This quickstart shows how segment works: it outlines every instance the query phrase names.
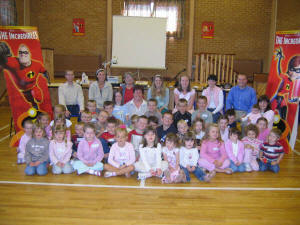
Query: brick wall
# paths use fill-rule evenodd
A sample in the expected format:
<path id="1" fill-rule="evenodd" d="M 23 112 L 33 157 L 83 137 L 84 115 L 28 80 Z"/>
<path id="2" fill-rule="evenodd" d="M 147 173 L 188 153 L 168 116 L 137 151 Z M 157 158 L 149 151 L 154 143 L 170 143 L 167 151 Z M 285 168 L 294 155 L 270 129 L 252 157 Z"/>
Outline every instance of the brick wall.
<path id="1" fill-rule="evenodd" d="M 42 48 L 54 48 L 54 54 L 77 55 L 93 55 L 93 56 L 101 54 L 105 57 L 106 51 L 106 1 L 102 0 L 90 0 L 86 1 L 78 0 L 32 0 L 30 5 L 31 9 L 31 24 L 38 27 Z M 73 18 L 85 18 L 85 36 L 72 36 L 72 22 Z"/>
<path id="2" fill-rule="evenodd" d="M 195 11 L 194 52 L 203 52 L 236 53 L 237 59 L 258 60 L 265 60 L 267 56 L 268 50 L 271 9 L 272 0 L 232 0 L 228 1 L 212 0 L 195 0 Z M 31 25 L 38 26 L 42 47 L 54 48 L 54 54 L 79 55 L 97 55 L 101 54 L 104 61 L 106 57 L 106 0 L 88 0 L 84 1 L 80 0 L 32 0 L 30 5 L 31 9 Z M 140 74 L 146 77 L 151 77 L 156 73 L 160 72 L 164 75 L 173 76 L 179 71 L 186 67 L 188 42 L 189 14 L 189 1 L 187 0 L 185 7 L 185 13 L 184 38 L 180 40 L 169 39 L 167 43 L 166 64 L 168 68 L 168 72 L 153 70 L 141 70 Z M 285 9 L 281 6 L 283 2 L 291 2 L 299 4 L 299 0 L 279 0 L 278 15 L 278 27 L 289 27 L 299 26 L 299 15 L 295 6 L 293 10 L 293 15 L 297 14 L 298 18 L 297 22 L 291 20 L 287 23 L 284 19 L 286 14 L 290 13 L 290 9 Z M 201 39 L 201 25 L 203 21 L 213 21 L 215 25 L 215 36 L 213 40 L 207 40 Z M 72 36 L 72 18 L 85 18 L 86 32 L 85 36 L 81 37 Z M 113 0 L 112 15 L 120 15 L 123 4 L 123 0 Z M 23 0 L 17 0 L 17 8 L 21 15 Z M 113 69 L 113 74 L 119 75 L 129 70 Z"/>
<path id="3" fill-rule="evenodd" d="M 299 14 L 300 8 L 300 1 L 298 0 L 278 0 L 278 10 L 277 19 L 276 30 L 278 31 L 295 30 L 299 30 L 300 28 L 300 12 Z"/>
<path id="4" fill-rule="evenodd" d="M 202 0 L 200 1 L 196 1 L 195 10 L 195 21 L 194 44 L 194 52 L 201 52 L 226 53 L 235 53 L 237 59 L 264 59 L 267 53 L 267 49 L 269 38 L 269 30 L 271 18 L 271 0 L 232 0 L 228 1 L 208 0 Z M 201 39 L 201 27 L 203 21 L 214 21 L 215 33 L 214 39 Z"/>

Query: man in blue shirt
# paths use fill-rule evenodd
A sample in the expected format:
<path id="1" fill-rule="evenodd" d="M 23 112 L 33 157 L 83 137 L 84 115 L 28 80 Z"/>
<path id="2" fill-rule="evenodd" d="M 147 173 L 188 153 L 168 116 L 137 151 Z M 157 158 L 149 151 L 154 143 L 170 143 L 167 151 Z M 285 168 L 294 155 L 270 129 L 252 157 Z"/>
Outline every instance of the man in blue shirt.
<path id="1" fill-rule="evenodd" d="M 235 110 L 236 114 L 236 118 L 239 119 L 247 114 L 251 112 L 252 106 L 257 103 L 256 93 L 254 89 L 248 86 L 247 85 L 247 76 L 243 74 L 239 74 L 237 78 L 237 83 L 238 85 L 233 87 L 228 94 L 226 101 L 226 110 L 233 108 Z"/>

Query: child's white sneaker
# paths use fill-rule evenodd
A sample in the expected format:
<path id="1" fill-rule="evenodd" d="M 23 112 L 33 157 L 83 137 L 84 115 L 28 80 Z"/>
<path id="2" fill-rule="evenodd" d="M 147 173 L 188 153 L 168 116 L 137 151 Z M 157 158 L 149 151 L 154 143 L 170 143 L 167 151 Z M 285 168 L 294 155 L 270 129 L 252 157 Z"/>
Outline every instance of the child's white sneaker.
<path id="1" fill-rule="evenodd" d="M 140 180 L 144 180 L 152 176 L 151 173 L 147 172 L 145 173 L 140 172 L 139 174 L 138 172 L 138 178 L 136 179 Z"/>
<path id="2" fill-rule="evenodd" d="M 17 164 L 24 164 L 25 163 L 25 159 L 19 158 L 17 160 Z"/>
<path id="3" fill-rule="evenodd" d="M 245 168 L 246 172 L 251 172 L 252 170 L 251 165 L 249 163 L 245 163 Z"/>
<path id="4" fill-rule="evenodd" d="M 114 176 L 116 176 L 116 174 L 117 173 L 108 171 L 104 173 L 104 177 L 106 178 Z"/>

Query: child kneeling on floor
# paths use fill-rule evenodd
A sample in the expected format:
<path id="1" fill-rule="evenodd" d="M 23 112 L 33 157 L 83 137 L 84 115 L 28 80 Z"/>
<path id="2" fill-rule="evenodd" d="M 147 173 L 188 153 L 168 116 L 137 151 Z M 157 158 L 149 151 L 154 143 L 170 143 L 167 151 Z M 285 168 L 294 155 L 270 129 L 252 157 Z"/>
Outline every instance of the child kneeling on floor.
<path id="1" fill-rule="evenodd" d="M 44 128 L 40 125 L 36 124 L 33 129 L 33 138 L 28 141 L 26 145 L 25 152 L 25 161 L 27 165 L 25 170 L 25 174 L 28 175 L 32 175 L 36 174 L 41 175 L 46 175 L 48 172 L 47 166 L 49 157 L 49 141 L 45 136 L 45 132 Z"/>

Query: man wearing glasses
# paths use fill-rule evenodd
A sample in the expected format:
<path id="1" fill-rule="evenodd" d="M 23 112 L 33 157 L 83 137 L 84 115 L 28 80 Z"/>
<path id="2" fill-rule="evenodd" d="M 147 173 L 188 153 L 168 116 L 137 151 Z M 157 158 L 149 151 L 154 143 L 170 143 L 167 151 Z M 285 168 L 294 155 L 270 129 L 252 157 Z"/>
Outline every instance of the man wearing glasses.
<path id="1" fill-rule="evenodd" d="M 31 54 L 29 49 L 26 45 L 22 44 L 19 46 L 18 53 L 18 57 L 12 57 L 9 49 L 6 43 L 0 41 L 0 70 L 5 69 L 9 71 L 11 78 L 15 85 L 25 98 L 25 100 L 35 108 L 38 109 L 38 103 L 43 102 L 43 96 L 42 91 L 38 85 L 37 82 L 38 75 L 41 73 L 48 80 L 48 75 L 46 70 L 40 62 L 31 59 Z"/>

